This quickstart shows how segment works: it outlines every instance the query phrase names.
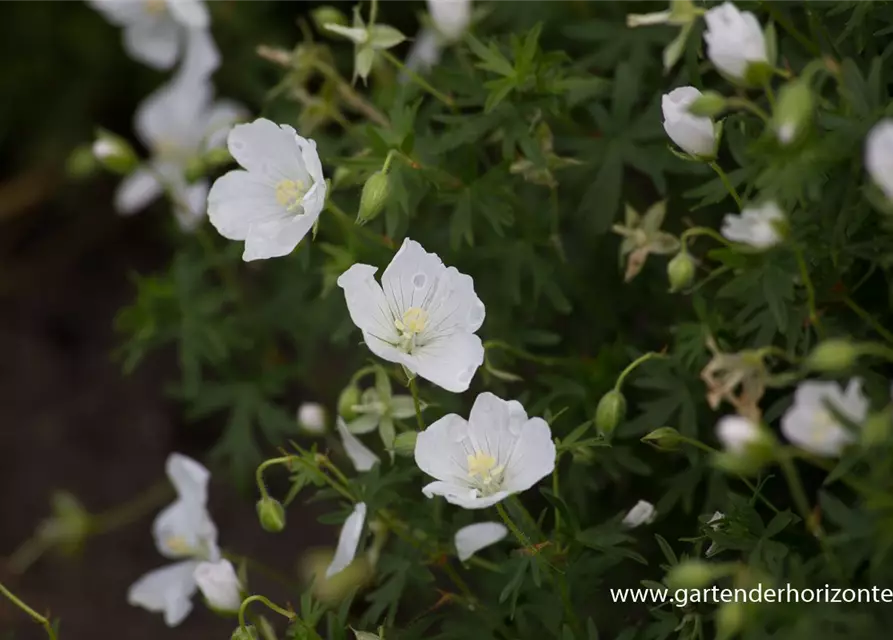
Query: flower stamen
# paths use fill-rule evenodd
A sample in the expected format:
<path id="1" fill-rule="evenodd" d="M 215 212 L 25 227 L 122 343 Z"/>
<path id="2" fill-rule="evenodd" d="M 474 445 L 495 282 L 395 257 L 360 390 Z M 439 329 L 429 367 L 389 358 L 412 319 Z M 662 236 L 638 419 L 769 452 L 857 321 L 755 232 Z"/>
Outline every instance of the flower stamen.
<path id="1" fill-rule="evenodd" d="M 295 180 L 283 179 L 277 183 L 275 191 L 275 196 L 278 203 L 285 208 L 290 213 L 298 213 L 298 209 L 302 208 L 302 201 L 309 189 L 303 180 Z"/>
<path id="2" fill-rule="evenodd" d="M 417 307 L 411 307 L 404 312 L 402 319 L 396 319 L 394 322 L 396 328 L 401 334 L 401 347 L 409 354 L 415 346 L 416 337 L 426 329 L 428 318 L 428 313 L 423 308 Z"/>

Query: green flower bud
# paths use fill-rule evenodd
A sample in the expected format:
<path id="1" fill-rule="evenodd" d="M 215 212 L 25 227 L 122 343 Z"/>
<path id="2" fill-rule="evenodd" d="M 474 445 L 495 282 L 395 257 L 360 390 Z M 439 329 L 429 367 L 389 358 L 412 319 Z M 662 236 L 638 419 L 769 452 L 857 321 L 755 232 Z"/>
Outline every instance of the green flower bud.
<path id="1" fill-rule="evenodd" d="M 694 260 L 687 251 L 682 250 L 667 264 L 667 273 L 670 286 L 670 292 L 675 293 L 690 285 L 694 278 L 695 270 Z"/>
<path id="2" fill-rule="evenodd" d="M 355 640 L 383 640 L 383 636 L 374 633 L 362 631 L 358 631 L 354 629 L 352 629 L 355 635 Z"/>
<path id="3" fill-rule="evenodd" d="M 204 161 L 201 157 L 196 156 L 189 159 L 186 165 L 184 173 L 187 182 L 191 184 L 205 176 L 207 167 Z"/>
<path id="4" fill-rule="evenodd" d="M 394 450 L 397 455 L 409 457 L 414 455 L 415 446 L 418 434 L 414 431 L 407 431 L 398 434 L 394 442 Z"/>
<path id="5" fill-rule="evenodd" d="M 286 519 L 284 507 L 279 501 L 269 496 L 264 496 L 256 505 L 257 512 L 260 523 L 264 530 L 270 532 L 281 532 L 285 527 L 285 521 Z"/>
<path id="6" fill-rule="evenodd" d="M 329 24 L 344 26 L 348 26 L 348 18 L 344 13 L 335 7 L 330 5 L 324 5 L 318 7 L 311 12 L 311 17 L 318 30 L 325 31 L 324 25 Z"/>
<path id="7" fill-rule="evenodd" d="M 683 441 L 681 436 L 676 429 L 669 427 L 662 427 L 651 432 L 640 440 L 662 451 L 673 451 L 677 450 Z"/>
<path id="8" fill-rule="evenodd" d="M 889 409 L 874 413 L 870 415 L 865 422 L 861 431 L 861 436 L 862 444 L 867 447 L 875 446 L 884 443 L 890 438 L 891 430 L 893 430 L 893 421 Z"/>
<path id="9" fill-rule="evenodd" d="M 834 372 L 848 369 L 854 365 L 859 355 L 858 348 L 847 339 L 830 339 L 824 341 L 815 347 L 809 355 L 806 362 L 807 366 L 813 370 L 823 372 Z"/>
<path id="10" fill-rule="evenodd" d="M 596 410 L 595 425 L 599 432 L 608 437 L 623 420 L 626 412 L 626 401 L 620 390 L 614 389 L 604 395 L 599 402 Z"/>
<path id="11" fill-rule="evenodd" d="M 61 491 L 54 494 L 51 499 L 52 516 L 43 521 L 38 528 L 38 535 L 44 542 L 56 547 L 63 555 L 73 555 L 80 551 L 87 536 L 90 528 L 90 515 L 76 497 L 68 492 Z"/>
<path id="12" fill-rule="evenodd" d="M 357 417 L 357 413 L 354 408 L 360 403 L 361 395 L 361 391 L 355 384 L 351 384 L 342 391 L 339 397 L 337 406 L 339 414 L 347 421 L 351 421 Z"/>
<path id="13" fill-rule="evenodd" d="M 382 211 L 390 193 L 390 181 L 387 173 L 381 171 L 377 171 L 369 177 L 363 187 L 360 202 L 357 220 L 357 224 L 362 225 L 374 219 Z"/>
<path id="14" fill-rule="evenodd" d="M 726 101 L 725 97 L 715 91 L 707 90 L 689 106 L 688 112 L 693 115 L 713 118 L 722 112 L 726 107 Z"/>
<path id="15" fill-rule="evenodd" d="M 721 605 L 716 614 L 715 620 L 718 640 L 729 640 L 737 635 L 745 623 L 746 615 L 746 605 L 741 602 L 729 602 Z"/>
<path id="16" fill-rule="evenodd" d="M 233 158 L 228 149 L 224 147 L 219 147 L 208 150 L 202 157 L 206 167 L 211 168 L 227 165 L 233 162 Z"/>
<path id="17" fill-rule="evenodd" d="M 773 127 L 780 142 L 784 144 L 788 144 L 795 140 L 808 124 L 812 117 L 814 102 L 813 92 L 806 80 L 794 80 L 781 88 L 773 117 Z"/>
<path id="18" fill-rule="evenodd" d="M 113 173 L 124 175 L 131 173 L 137 166 L 139 162 L 137 157 L 131 146 L 125 139 L 110 132 L 100 129 L 92 147 L 93 155 L 102 166 Z"/>
<path id="19" fill-rule="evenodd" d="M 672 567 L 666 576 L 665 583 L 672 589 L 697 589 L 702 588 L 710 584 L 717 576 L 717 565 L 700 560 L 686 560 L 679 564 Z"/>
<path id="20" fill-rule="evenodd" d="M 87 145 L 76 147 L 67 158 L 66 169 L 68 175 L 74 178 L 84 178 L 89 176 L 95 172 L 99 165 L 91 146 Z"/>
<path id="21" fill-rule="evenodd" d="M 260 640 L 256 628 L 252 625 L 248 625 L 244 628 L 240 626 L 231 634 L 231 640 Z"/>

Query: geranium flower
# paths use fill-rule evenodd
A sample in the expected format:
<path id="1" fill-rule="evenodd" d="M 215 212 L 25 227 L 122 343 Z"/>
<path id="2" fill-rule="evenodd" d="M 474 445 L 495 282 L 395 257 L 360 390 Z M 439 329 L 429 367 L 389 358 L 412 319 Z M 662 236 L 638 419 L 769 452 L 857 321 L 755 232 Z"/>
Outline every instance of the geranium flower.
<path id="1" fill-rule="evenodd" d="M 454 541 L 458 557 L 463 563 L 479 551 L 505 538 L 508 533 L 508 529 L 503 524 L 495 522 L 481 522 L 462 527 L 455 535 Z"/>
<path id="2" fill-rule="evenodd" d="M 766 249 L 780 243 L 783 238 L 782 227 L 786 219 L 785 215 L 774 201 L 769 201 L 757 206 L 744 207 L 740 215 L 728 214 L 724 217 L 721 232 L 724 237 L 732 241 L 746 244 L 758 249 Z"/>
<path id="3" fill-rule="evenodd" d="M 484 306 L 475 293 L 472 278 L 444 265 L 437 255 L 426 252 L 418 242 L 406 239 L 383 274 L 380 286 L 374 279 L 377 268 L 364 264 L 355 264 L 339 277 L 337 283 L 344 291 L 350 317 L 361 330 L 366 344 L 379 357 L 402 365 L 409 371 L 451 392 L 464 392 L 484 358 L 484 347 L 476 333 L 485 318 Z"/>
<path id="4" fill-rule="evenodd" d="M 704 39 L 707 45 L 707 56 L 717 69 L 734 80 L 744 80 L 749 66 L 754 63 L 768 63 L 768 56 L 764 34 L 758 21 L 753 13 L 740 11 L 730 1 L 706 11 L 705 18 L 707 28 L 704 34 Z"/>
<path id="5" fill-rule="evenodd" d="M 649 254 L 665 255 L 675 253 L 679 250 L 680 244 L 678 239 L 671 234 L 660 230 L 666 213 L 666 201 L 660 201 L 651 206 L 642 216 L 630 205 L 626 204 L 624 224 L 616 224 L 612 226 L 612 231 L 624 237 L 620 247 L 620 257 L 621 263 L 626 258 L 626 266 L 624 280 L 628 283 L 641 271 Z"/>
<path id="6" fill-rule="evenodd" d="M 529 418 L 518 401 L 505 401 L 486 391 L 478 396 L 471 410 L 468 421 L 455 414 L 446 415 L 418 435 L 414 455 L 419 469 L 437 479 L 423 488 L 425 496 L 443 495 L 448 502 L 469 509 L 488 508 L 512 494 L 527 490 L 554 470 L 556 451 L 548 424 L 541 418 Z"/>
<path id="7" fill-rule="evenodd" d="M 262 117 L 251 123 L 235 126 L 228 136 L 228 150 L 245 170 L 233 170 L 216 180 L 208 196 L 208 212 L 210 220 L 220 234 L 230 240 L 245 240 L 244 261 L 284 256 L 291 252 L 314 225 L 324 206 L 327 188 L 315 142 L 302 137 L 289 125 L 278 125 Z"/>
<path id="8" fill-rule="evenodd" d="M 194 572 L 194 578 L 208 605 L 211 609 L 221 612 L 235 612 L 239 610 L 242 599 L 242 587 L 232 564 L 228 560 L 222 559 L 216 562 L 205 562 L 199 563 Z"/>
<path id="9" fill-rule="evenodd" d="M 127 599 L 131 605 L 140 606 L 150 611 L 163 613 L 166 624 L 171 627 L 180 624 L 192 609 L 191 599 L 198 585 L 194 574 L 202 562 L 217 562 L 221 558 L 217 542 L 217 530 L 207 510 L 207 486 L 210 476 L 206 468 L 191 458 L 175 453 L 169 456 L 166 466 L 167 474 L 177 493 L 177 499 L 157 516 L 153 524 L 152 531 L 158 551 L 167 558 L 183 559 L 182 561 L 147 573 L 129 588 Z"/>
<path id="10" fill-rule="evenodd" d="M 720 351 L 713 337 L 708 337 L 706 343 L 713 356 L 701 372 L 700 376 L 707 387 L 707 400 L 710 407 L 715 410 L 724 399 L 735 407 L 739 415 L 754 421 L 759 420 L 761 415 L 759 402 L 765 391 L 768 372 L 761 355 L 755 351 L 744 351 L 736 353 L 725 353 Z"/>
<path id="11" fill-rule="evenodd" d="M 716 154 L 716 145 L 717 137 L 714 123 L 710 118 L 696 115 L 689 113 L 688 109 L 703 94 L 697 89 L 690 86 L 677 88 L 662 97 L 662 112 L 664 119 L 663 125 L 666 132 L 673 142 L 689 155 L 701 158 L 713 158 Z"/>
<path id="12" fill-rule="evenodd" d="M 653 522 L 657 515 L 655 507 L 649 501 L 639 500 L 633 507 L 624 517 L 622 521 L 623 525 L 629 528 L 635 528 L 645 524 L 649 524 Z"/>
<path id="13" fill-rule="evenodd" d="M 364 472 L 370 470 L 376 463 L 380 462 L 379 457 L 369 449 L 355 436 L 349 431 L 343 419 L 339 416 L 336 422 L 336 427 L 342 441 L 346 454 L 350 459 L 357 471 Z"/>
<path id="14" fill-rule="evenodd" d="M 866 419 L 869 403 L 862 391 L 860 379 L 851 379 L 844 391 L 837 382 L 806 381 L 799 384 L 795 392 L 793 405 L 786 411 L 781 420 L 781 429 L 786 438 L 801 449 L 819 456 L 832 457 L 840 455 L 844 448 L 855 440 L 855 436 L 829 409 L 829 405 L 844 418 L 859 425 Z"/>
<path id="15" fill-rule="evenodd" d="M 326 572 L 325 577 L 330 578 L 345 569 L 354 561 L 359 543 L 361 538 L 366 516 L 366 503 L 358 503 L 351 514 L 345 521 L 341 530 L 335 554 L 333 559 Z"/>

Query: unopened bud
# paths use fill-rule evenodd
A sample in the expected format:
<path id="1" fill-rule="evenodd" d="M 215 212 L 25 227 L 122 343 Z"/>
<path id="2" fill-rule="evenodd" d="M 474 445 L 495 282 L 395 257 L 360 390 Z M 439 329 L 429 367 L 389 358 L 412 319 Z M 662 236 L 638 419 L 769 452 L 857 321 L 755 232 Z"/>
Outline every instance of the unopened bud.
<path id="1" fill-rule="evenodd" d="M 808 367 L 813 370 L 823 372 L 834 372 L 847 369 L 853 366 L 858 358 L 859 353 L 857 347 L 846 339 L 830 339 L 824 341 L 815 347 L 809 355 L 806 362 Z"/>
<path id="2" fill-rule="evenodd" d="M 726 107 L 726 98 L 717 92 L 708 90 L 695 100 L 694 100 L 687 110 L 693 115 L 713 118 L 721 113 Z"/>
<path id="3" fill-rule="evenodd" d="M 64 554 L 73 555 L 80 550 L 89 531 L 90 523 L 90 515 L 74 495 L 64 491 L 55 493 L 51 498 L 52 516 L 41 523 L 38 530 L 38 536 L 45 542 L 55 547 Z"/>
<path id="4" fill-rule="evenodd" d="M 357 417 L 357 413 L 354 407 L 360 404 L 361 391 L 356 385 L 352 384 L 342 391 L 339 397 L 338 404 L 338 414 L 347 421 L 350 421 Z"/>
<path id="5" fill-rule="evenodd" d="M 683 441 L 682 437 L 676 429 L 669 427 L 662 427 L 651 432 L 640 440 L 660 450 L 667 451 L 672 451 L 677 450 Z"/>
<path id="6" fill-rule="evenodd" d="M 195 156 L 188 160 L 184 171 L 184 175 L 187 182 L 191 184 L 194 183 L 205 176 L 207 168 L 204 161 L 201 157 Z"/>
<path id="7" fill-rule="evenodd" d="M 689 286 L 694 279 L 695 269 L 694 261 L 687 251 L 681 250 L 674 258 L 670 260 L 667 266 L 667 273 L 670 286 L 670 292 L 675 293 Z"/>
<path id="8" fill-rule="evenodd" d="M 614 389 L 604 395 L 599 402 L 596 410 L 595 425 L 598 431 L 606 436 L 610 435 L 623 420 L 626 412 L 626 401 L 620 390 Z"/>
<path id="9" fill-rule="evenodd" d="M 213 168 L 223 166 L 232 163 L 234 159 L 226 147 L 217 147 L 207 151 L 202 158 L 206 167 Z"/>
<path id="10" fill-rule="evenodd" d="M 377 171 L 370 176 L 363 187 L 360 201 L 358 217 L 356 223 L 362 225 L 372 220 L 379 215 L 387 201 L 390 191 L 390 182 L 388 174 L 381 171 Z"/>
<path id="11" fill-rule="evenodd" d="M 397 455 L 409 457 L 414 455 L 415 447 L 418 435 L 416 431 L 407 431 L 398 434 L 394 442 L 394 450 Z"/>
<path id="12" fill-rule="evenodd" d="M 712 564 L 701 560 L 686 560 L 679 564 L 672 567 L 666 576 L 665 583 L 672 589 L 697 589 L 702 588 L 710 584 L 717 576 L 716 570 Z"/>
<path id="13" fill-rule="evenodd" d="M 256 628 L 252 625 L 249 625 L 244 628 L 240 626 L 231 634 L 231 640 L 258 640 L 259 638 Z"/>
<path id="14" fill-rule="evenodd" d="M 790 82 L 781 88 L 773 117 L 773 127 L 779 140 L 783 144 L 788 144 L 795 140 L 809 123 L 812 117 L 814 102 L 813 94 L 808 82 L 801 79 Z"/>
<path id="15" fill-rule="evenodd" d="M 310 402 L 301 404 L 298 411 L 297 418 L 298 424 L 301 429 L 307 433 L 315 435 L 321 434 L 326 431 L 326 411 L 324 407 L 317 403 Z"/>
<path id="16" fill-rule="evenodd" d="M 717 633 L 717 640 L 729 640 L 737 635 L 745 623 L 746 617 L 746 607 L 745 603 L 739 602 L 728 602 L 721 605 L 716 614 L 715 618 Z"/>
<path id="17" fill-rule="evenodd" d="M 871 414 L 865 422 L 861 430 L 861 438 L 863 446 L 870 447 L 882 444 L 888 440 L 893 429 L 893 420 L 889 409 Z"/>
<path id="18" fill-rule="evenodd" d="M 74 149 L 68 157 L 66 165 L 66 171 L 71 177 L 78 178 L 82 178 L 90 176 L 99 166 L 91 145 L 83 145 Z"/>
<path id="19" fill-rule="evenodd" d="M 257 513 L 261 526 L 265 531 L 272 532 L 281 532 L 285 527 L 285 521 L 286 519 L 284 507 L 279 501 L 269 496 L 265 496 L 256 503 Z"/>
<path id="20" fill-rule="evenodd" d="M 314 23 L 318 30 L 325 31 L 324 25 L 329 24 L 344 26 L 348 26 L 348 20 L 345 14 L 338 9 L 330 5 L 324 5 L 316 8 L 311 12 L 311 16 Z"/>
<path id="21" fill-rule="evenodd" d="M 138 159 L 130 144 L 123 138 L 105 130 L 100 129 L 92 147 L 93 155 L 100 164 L 108 170 L 116 174 L 126 175 L 132 172 L 138 164 Z"/>

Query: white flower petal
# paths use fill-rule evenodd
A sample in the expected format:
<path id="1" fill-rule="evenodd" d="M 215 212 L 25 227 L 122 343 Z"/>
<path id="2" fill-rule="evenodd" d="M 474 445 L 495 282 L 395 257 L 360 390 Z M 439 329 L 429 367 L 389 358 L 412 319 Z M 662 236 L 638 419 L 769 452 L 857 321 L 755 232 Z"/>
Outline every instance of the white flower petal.
<path id="1" fill-rule="evenodd" d="M 170 69 L 177 60 L 180 48 L 179 38 L 180 34 L 176 23 L 168 19 L 160 19 L 152 21 L 140 22 L 127 27 L 123 30 L 123 39 L 124 47 L 130 57 L 151 67 L 160 70 Z"/>
<path id="2" fill-rule="evenodd" d="M 207 502 L 207 488 L 210 478 L 210 473 L 207 468 L 192 458 L 179 453 L 171 453 L 166 462 L 166 472 L 179 497 L 185 501 L 204 506 Z"/>
<path id="3" fill-rule="evenodd" d="M 554 470 L 556 450 L 548 423 L 540 418 L 532 418 L 521 428 L 521 432 L 506 463 L 506 470 L 503 485 L 504 489 L 512 493 L 522 492 L 530 488 Z"/>
<path id="4" fill-rule="evenodd" d="M 173 18 L 179 23 L 187 27 L 199 29 L 206 29 L 210 23 L 210 18 L 208 10 L 204 3 L 200 0 L 167 0 L 167 5 Z"/>
<path id="5" fill-rule="evenodd" d="M 415 307 L 424 307 L 431 296 L 437 292 L 441 279 L 446 275 L 446 267 L 436 254 L 427 252 L 419 243 L 406 238 L 400 248 L 382 274 L 381 286 L 394 314 L 400 319 L 406 310 Z"/>
<path id="6" fill-rule="evenodd" d="M 154 173 L 146 168 L 139 168 L 122 180 L 116 192 L 114 200 L 114 206 L 117 212 L 123 215 L 130 215 L 143 209 L 163 193 L 163 187 Z"/>
<path id="7" fill-rule="evenodd" d="M 361 329 L 368 344 L 372 348 L 368 339 L 371 335 L 386 344 L 396 343 L 399 339 L 399 334 L 394 323 L 395 319 L 380 285 L 374 278 L 377 268 L 363 264 L 354 264 L 338 278 L 337 283 L 344 291 L 349 315 L 356 326 Z"/>
<path id="8" fill-rule="evenodd" d="M 211 223 L 223 237 L 233 240 L 245 240 L 253 224 L 273 220 L 285 220 L 285 212 L 282 206 L 276 201 L 274 189 L 256 174 L 241 170 L 233 170 L 218 178 L 212 186 L 208 196 L 208 215 Z"/>
<path id="9" fill-rule="evenodd" d="M 428 9 L 434 24 L 440 33 L 449 41 L 455 41 L 460 39 L 471 23 L 471 0 L 428 0 Z"/>
<path id="10" fill-rule="evenodd" d="M 146 3 L 138 0 L 127 1 L 117 0 L 87 0 L 87 3 L 93 8 L 103 14 L 108 21 L 117 26 L 124 26 L 137 23 L 147 20 L 149 16 L 146 10 Z"/>
<path id="11" fill-rule="evenodd" d="M 440 59 L 442 51 L 440 40 L 440 36 L 432 29 L 424 28 L 416 38 L 406 59 L 406 68 L 412 71 L 417 71 L 426 72 L 438 63 Z M 409 79 L 408 74 L 401 74 L 400 78 L 403 83 Z"/>
<path id="12" fill-rule="evenodd" d="M 135 115 L 135 129 L 140 140 L 155 152 L 162 150 L 166 153 L 185 156 L 199 152 L 213 93 L 213 87 L 207 79 L 180 78 L 163 85 L 144 100 L 137 109 Z"/>
<path id="13" fill-rule="evenodd" d="M 190 232 L 196 229 L 205 218 L 209 188 L 208 180 L 203 179 L 191 184 L 185 184 L 175 189 L 176 200 L 173 207 L 175 216 L 181 229 L 186 232 Z"/>
<path id="14" fill-rule="evenodd" d="M 317 217 L 309 215 L 297 215 L 290 218 L 282 219 L 275 219 L 253 223 L 250 227 L 245 242 L 243 260 L 248 261 L 285 256 L 292 252 L 304 237 L 312 228 Z"/>
<path id="15" fill-rule="evenodd" d="M 716 428 L 717 437 L 725 449 L 733 454 L 739 455 L 744 453 L 749 445 L 760 439 L 759 428 L 752 420 L 736 415 L 728 415 L 722 417 L 719 421 Z"/>
<path id="16" fill-rule="evenodd" d="M 225 147 L 228 134 L 234 124 L 245 118 L 249 112 L 244 106 L 232 100 L 223 99 L 215 102 L 207 113 L 207 118 L 204 132 L 205 150 Z"/>
<path id="17" fill-rule="evenodd" d="M 351 460 L 357 471 L 364 472 L 370 470 L 375 464 L 380 462 L 379 458 L 374 452 L 369 449 L 355 436 L 349 431 L 343 419 L 339 417 L 336 422 L 337 429 L 340 436 L 346 453 Z"/>
<path id="18" fill-rule="evenodd" d="M 128 589 L 127 600 L 130 605 L 142 607 L 152 612 L 164 614 L 165 623 L 170 627 L 178 626 L 187 616 L 192 608 L 191 599 L 197 587 L 193 574 L 198 563 L 193 561 L 186 561 L 167 566 L 150 572 L 143 576 Z"/>
<path id="19" fill-rule="evenodd" d="M 190 79 L 194 81 L 206 80 L 220 66 L 221 56 L 211 34 L 207 29 L 199 28 L 194 28 L 187 31 L 185 37 L 185 52 L 183 60 L 177 73 L 177 79 Z"/>
<path id="20" fill-rule="evenodd" d="M 334 557 L 326 572 L 325 577 L 330 578 L 349 566 L 354 560 L 361 537 L 366 515 L 366 503 L 358 503 L 355 507 L 353 512 L 345 521 L 339 536 L 338 543 Z"/>
<path id="21" fill-rule="evenodd" d="M 495 522 L 484 522 L 472 524 L 462 528 L 456 533 L 454 541 L 459 560 L 464 562 L 477 552 L 505 538 L 508 533 L 508 529 L 503 524 Z"/>
<path id="22" fill-rule="evenodd" d="M 459 393 L 467 390 L 474 375 L 483 362 L 485 353 L 481 340 L 476 334 L 459 332 L 446 337 L 436 339 L 414 350 L 404 363 L 411 371 L 448 391 Z"/>
<path id="23" fill-rule="evenodd" d="M 657 517 L 657 512 L 652 504 L 643 500 L 639 500 L 636 504 L 626 515 L 622 521 L 623 525 L 630 528 L 635 528 L 644 524 L 650 524 Z"/>
<path id="24" fill-rule="evenodd" d="M 746 244 L 758 249 L 767 249 L 779 243 L 783 239 L 778 227 L 785 219 L 785 215 L 774 201 L 767 201 L 761 205 L 745 207 L 739 215 L 729 214 L 724 217 L 721 232 L 723 236 L 732 241 Z"/>
<path id="25" fill-rule="evenodd" d="M 324 407 L 318 403 L 312 402 L 301 403 L 298 412 L 297 417 L 299 425 L 307 432 L 317 434 L 324 433 L 326 429 L 326 411 Z"/>
<path id="26" fill-rule="evenodd" d="M 414 451 L 414 458 L 417 465 L 423 472 L 439 480 L 452 485 L 459 485 L 467 480 L 467 455 L 462 442 L 468 435 L 468 423 L 457 414 L 448 414 L 431 424 L 423 431 L 418 434 Z"/>
<path id="27" fill-rule="evenodd" d="M 487 508 L 496 504 L 510 495 L 508 491 L 499 491 L 488 496 L 480 496 L 472 489 L 462 486 L 439 481 L 435 481 L 423 487 L 422 492 L 426 497 L 431 498 L 436 495 L 442 496 L 450 503 L 466 509 L 478 509 Z"/>
<path id="28" fill-rule="evenodd" d="M 194 579 L 210 607 L 216 610 L 226 612 L 234 612 L 239 610 L 242 600 L 240 583 L 234 567 L 228 560 L 223 559 L 216 562 L 201 562 L 194 569 Z"/>
<path id="29" fill-rule="evenodd" d="M 865 147 L 865 162 L 866 168 L 873 181 L 883 192 L 887 198 L 893 200 L 893 119 L 883 119 L 868 132 Z"/>
<path id="30" fill-rule="evenodd" d="M 268 119 L 260 118 L 250 123 L 235 125 L 228 136 L 228 147 L 231 154 L 242 167 L 268 181 L 274 187 L 280 180 L 300 180 L 309 182 L 311 175 L 305 166 L 299 136 L 292 127 L 285 125 L 277 125 Z M 306 145 L 307 140 L 300 138 Z"/>
<path id="31" fill-rule="evenodd" d="M 207 510 L 203 505 L 181 499 L 177 499 L 158 514 L 152 525 L 152 533 L 159 553 L 168 558 L 200 557 L 216 560 L 219 555 L 217 544 L 217 530 Z"/>
<path id="32" fill-rule="evenodd" d="M 759 23 L 751 12 L 740 12 L 732 3 L 726 2 L 721 5 L 708 10 L 704 17 L 707 28 L 704 34 L 704 39 L 707 44 L 707 55 L 711 62 L 722 72 L 731 77 L 739 80 L 744 78 L 748 65 L 753 62 L 768 62 L 764 35 Z"/>
<path id="33" fill-rule="evenodd" d="M 826 407 L 826 403 L 852 422 L 859 424 L 865 420 L 869 406 L 869 402 L 862 393 L 860 380 L 852 380 L 845 392 L 836 382 L 807 381 L 800 383 L 795 393 L 793 404 L 783 416 L 781 420 L 781 429 L 786 438 L 801 449 L 819 456 L 832 457 L 840 455 L 845 447 L 853 441 L 855 437 L 845 426 L 839 423 L 833 414 Z"/>

